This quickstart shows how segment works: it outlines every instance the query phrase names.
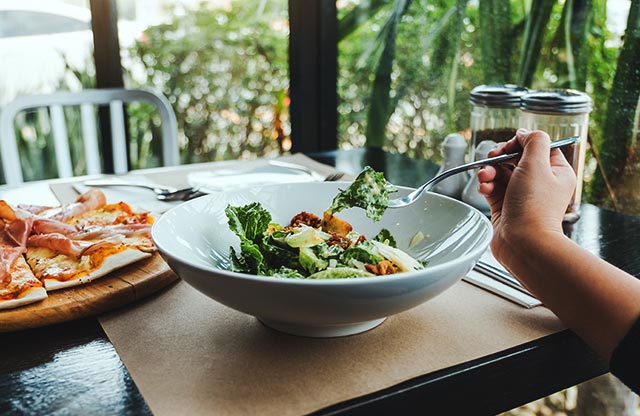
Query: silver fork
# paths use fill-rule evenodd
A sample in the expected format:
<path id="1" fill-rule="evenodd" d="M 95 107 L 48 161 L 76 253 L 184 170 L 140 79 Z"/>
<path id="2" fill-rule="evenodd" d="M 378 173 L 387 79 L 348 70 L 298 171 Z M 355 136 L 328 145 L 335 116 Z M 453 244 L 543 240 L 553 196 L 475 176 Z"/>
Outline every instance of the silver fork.
<path id="1" fill-rule="evenodd" d="M 388 208 L 401 208 L 409 205 L 415 202 L 424 192 L 429 190 L 436 184 L 447 178 L 459 173 L 473 169 L 479 168 L 483 166 L 499 164 L 506 161 L 519 158 L 522 154 L 520 151 L 515 153 L 506 154 L 476 161 L 461 165 L 443 172 L 437 175 L 406 196 L 389 200 Z M 573 136 L 555 141 L 551 143 L 551 149 L 559 148 L 577 143 L 580 139 L 580 136 Z"/>
<path id="2" fill-rule="evenodd" d="M 175 193 L 181 190 L 172 187 L 143 182 L 139 182 L 133 179 L 111 178 L 106 178 L 104 179 L 88 180 L 83 182 L 83 185 L 97 187 L 112 187 L 116 186 L 133 187 L 148 189 L 154 192 L 159 197 Z"/>

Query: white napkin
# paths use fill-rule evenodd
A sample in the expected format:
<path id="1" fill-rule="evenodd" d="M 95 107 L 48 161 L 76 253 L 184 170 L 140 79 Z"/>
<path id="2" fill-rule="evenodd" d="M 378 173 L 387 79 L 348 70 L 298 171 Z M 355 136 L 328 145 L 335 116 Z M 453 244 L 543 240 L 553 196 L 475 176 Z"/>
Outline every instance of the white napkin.
<path id="1" fill-rule="evenodd" d="M 294 155 L 273 160 L 261 159 L 240 162 L 230 161 L 181 166 L 175 171 L 167 172 L 161 169 L 138 172 L 133 172 L 123 178 L 131 177 L 137 182 L 143 182 L 153 185 L 163 184 L 180 188 L 191 186 L 203 192 L 210 193 L 239 189 L 244 187 L 268 184 L 321 181 L 325 178 L 327 169 L 333 172 L 333 168 L 318 163 L 301 155 Z M 99 188 L 104 192 L 108 203 L 125 201 L 135 209 L 160 214 L 183 202 L 181 201 L 166 202 L 158 200 L 152 191 L 142 188 L 115 186 Z M 64 202 L 71 202 L 80 194 L 85 192 L 91 188 L 78 181 L 51 184 L 51 189 L 57 197 L 64 196 Z"/>
<path id="2" fill-rule="evenodd" d="M 540 301 L 532 295 L 523 287 L 517 281 L 495 258 L 489 248 L 481 257 L 480 262 L 483 262 L 495 270 L 490 271 L 484 268 L 476 267 L 463 278 L 468 282 L 500 296 L 524 307 L 529 308 L 542 305 Z M 514 282 L 520 288 L 515 288 L 496 279 L 496 277 L 508 280 Z"/>
<path id="3" fill-rule="evenodd" d="M 173 207 L 178 205 L 183 201 L 175 201 L 167 202 L 158 200 L 155 193 L 149 190 L 143 188 L 125 187 L 115 187 L 101 187 L 99 188 L 105 195 L 107 203 L 115 203 L 123 201 L 129 204 L 135 211 L 145 211 L 157 214 L 161 214 Z M 76 182 L 71 185 L 79 195 L 92 188 L 85 185 L 80 182 Z M 150 184 L 154 183 L 149 181 Z"/>

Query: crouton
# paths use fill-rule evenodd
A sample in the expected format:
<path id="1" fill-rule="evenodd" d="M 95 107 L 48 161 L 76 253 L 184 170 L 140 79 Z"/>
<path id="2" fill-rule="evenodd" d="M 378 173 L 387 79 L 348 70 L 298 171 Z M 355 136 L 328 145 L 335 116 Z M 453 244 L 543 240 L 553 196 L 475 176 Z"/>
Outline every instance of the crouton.
<path id="1" fill-rule="evenodd" d="M 313 228 L 320 228 L 322 220 L 314 214 L 303 211 L 291 218 L 290 226 L 294 227 L 298 226 L 302 224 L 309 226 Z"/>
<path id="2" fill-rule="evenodd" d="M 352 226 L 349 223 L 326 212 L 324 212 L 323 219 L 321 224 L 322 230 L 328 233 L 332 234 L 336 234 L 344 237 L 352 230 Z"/>
<path id="3" fill-rule="evenodd" d="M 376 275 L 387 275 L 396 273 L 396 269 L 392 262 L 384 260 L 377 264 L 365 264 L 364 266 L 367 271 Z"/>

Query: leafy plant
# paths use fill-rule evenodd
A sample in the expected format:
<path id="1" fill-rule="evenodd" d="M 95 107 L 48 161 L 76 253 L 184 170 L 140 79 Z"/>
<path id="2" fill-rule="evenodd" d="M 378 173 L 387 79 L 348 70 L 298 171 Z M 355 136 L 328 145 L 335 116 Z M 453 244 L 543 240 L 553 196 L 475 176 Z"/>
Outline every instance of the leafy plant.
<path id="1" fill-rule="evenodd" d="M 629 206 L 633 212 L 640 213 L 640 196 L 637 192 L 637 184 L 640 177 L 640 164 L 636 155 L 640 149 L 638 131 L 640 124 L 637 118 L 637 113 L 640 101 L 640 72 L 637 67 L 640 60 L 640 0 L 632 0 L 630 9 L 624 43 L 621 49 L 611 91 L 608 97 L 606 116 L 603 128 L 603 133 L 599 141 L 595 143 L 601 162 L 601 169 L 597 171 L 591 189 L 593 201 L 601 203 L 608 201 L 616 205 L 616 193 L 627 195 L 628 202 L 622 201 L 624 206 Z"/>
<path id="2" fill-rule="evenodd" d="M 633 207 L 620 201 L 640 200 L 640 191 L 630 191 L 629 178 L 640 176 L 640 149 L 636 149 L 637 113 L 640 83 L 636 64 L 640 61 L 638 0 L 633 0 L 623 47 L 610 46 L 612 39 L 606 24 L 606 0 L 567 0 L 563 2 L 540 0 L 482 0 L 472 3 L 450 0 L 382 3 L 371 0 L 341 12 L 340 72 L 339 77 L 341 147 L 370 146 L 437 160 L 441 141 L 451 131 L 468 132 L 468 99 L 470 90 L 477 85 L 491 83 L 514 83 L 536 89 L 572 88 L 586 91 L 594 100 L 589 133 L 593 151 L 588 154 L 585 200 L 598 203 L 619 202 L 616 208 L 640 213 L 640 201 Z M 377 56 L 371 51 L 383 51 Z M 368 96 L 361 97 L 368 88 Z"/>
<path id="3" fill-rule="evenodd" d="M 143 68 L 143 77 L 131 77 L 130 86 L 154 87 L 168 97 L 177 116 L 181 140 L 181 162 L 186 163 L 225 159 L 247 158 L 280 153 L 288 149 L 288 98 L 287 33 L 286 10 L 279 1 L 262 1 L 258 9 L 252 2 L 233 2 L 228 9 L 203 7 L 185 14 L 177 14 L 170 22 L 148 28 L 143 39 L 129 52 L 133 68 Z"/>

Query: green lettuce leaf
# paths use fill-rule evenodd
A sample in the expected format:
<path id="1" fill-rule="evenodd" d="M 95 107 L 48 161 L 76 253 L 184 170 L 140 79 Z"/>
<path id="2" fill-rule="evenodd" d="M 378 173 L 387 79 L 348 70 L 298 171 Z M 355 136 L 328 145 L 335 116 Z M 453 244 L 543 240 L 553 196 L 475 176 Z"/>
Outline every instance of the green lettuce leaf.
<path id="1" fill-rule="evenodd" d="M 260 250 L 257 245 L 247 240 L 243 240 L 240 244 L 240 253 L 237 253 L 231 246 L 230 253 L 231 251 L 232 271 L 254 274 L 258 274 L 265 275 L 270 274 L 268 265 L 264 262 L 264 258 Z"/>
<path id="2" fill-rule="evenodd" d="M 364 241 L 364 242 L 350 246 L 351 247 L 347 248 L 341 258 L 341 262 L 345 264 L 349 264 L 349 260 L 353 259 L 366 264 L 376 264 L 384 260 L 384 257 L 380 255 L 376 247 L 369 241 Z"/>
<path id="3" fill-rule="evenodd" d="M 389 246 L 396 248 L 397 246 L 396 240 L 388 229 L 383 228 L 380 231 L 373 239 L 373 240 L 381 242 Z"/>
<path id="4" fill-rule="evenodd" d="M 260 203 L 255 202 L 244 206 L 234 206 L 228 205 L 224 211 L 228 219 L 229 227 L 241 240 L 245 240 L 254 241 L 266 231 L 268 226 L 271 221 L 271 214 L 262 207 Z"/>
<path id="5" fill-rule="evenodd" d="M 344 209 L 352 207 L 359 207 L 366 210 L 366 215 L 375 221 L 379 221 L 388 207 L 389 194 L 398 191 L 396 187 L 385 179 L 383 173 L 377 172 L 372 168 L 367 165 L 348 188 L 340 191 L 333 200 L 330 206 L 327 210 L 328 213 L 334 214 Z"/>
<path id="6" fill-rule="evenodd" d="M 266 262 L 276 268 L 284 266 L 295 269 L 300 269 L 300 264 L 298 259 L 299 249 L 290 247 L 284 243 L 275 238 L 273 234 L 271 235 L 264 234 L 258 246 L 264 257 Z"/>
<path id="7" fill-rule="evenodd" d="M 319 272 L 313 274 L 308 277 L 310 279 L 334 279 L 343 278 L 366 277 L 375 276 L 375 275 L 360 269 L 342 267 L 340 268 L 326 269 Z"/>
<path id="8" fill-rule="evenodd" d="M 303 269 L 306 270 L 310 275 L 316 272 L 327 268 L 329 262 L 325 260 L 318 257 L 310 247 L 303 247 L 299 249 L 299 262 Z"/>
<path id="9" fill-rule="evenodd" d="M 274 277 L 297 278 L 304 278 L 306 277 L 296 270 L 285 266 L 281 266 L 280 268 L 275 270 L 272 275 Z"/>

